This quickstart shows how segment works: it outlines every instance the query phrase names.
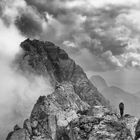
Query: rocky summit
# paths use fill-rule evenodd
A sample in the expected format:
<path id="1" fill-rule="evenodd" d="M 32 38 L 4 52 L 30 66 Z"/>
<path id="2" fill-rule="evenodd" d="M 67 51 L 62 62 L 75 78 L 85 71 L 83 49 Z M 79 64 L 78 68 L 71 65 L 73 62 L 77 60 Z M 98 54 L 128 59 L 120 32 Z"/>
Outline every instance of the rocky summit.
<path id="1" fill-rule="evenodd" d="M 99 93 L 97 89 L 89 80 L 81 67 L 74 62 L 68 55 L 64 50 L 52 43 L 28 39 L 21 43 L 21 48 L 23 49 L 23 53 L 18 56 L 18 60 L 19 68 L 23 71 L 29 71 L 35 74 L 44 76 L 44 78 L 49 78 L 53 87 L 54 87 L 54 92 L 46 97 L 44 92 L 44 96 L 40 96 L 35 104 L 31 113 L 30 118 L 26 119 L 23 124 L 22 128 L 17 125 L 15 125 L 12 131 L 8 135 L 6 140 L 133 140 L 137 140 L 140 136 L 140 127 L 138 119 L 134 117 L 127 114 L 122 118 L 112 109 L 107 99 L 106 99 Z"/>

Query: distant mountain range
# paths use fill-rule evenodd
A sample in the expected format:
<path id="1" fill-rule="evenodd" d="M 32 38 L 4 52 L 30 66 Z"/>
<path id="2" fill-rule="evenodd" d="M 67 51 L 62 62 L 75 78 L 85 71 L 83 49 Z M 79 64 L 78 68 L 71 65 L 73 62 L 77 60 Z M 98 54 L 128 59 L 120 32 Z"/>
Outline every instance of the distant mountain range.
<path id="1" fill-rule="evenodd" d="M 140 90 L 138 93 L 137 91 L 134 95 L 140 98 Z"/>
<path id="2" fill-rule="evenodd" d="M 124 102 L 125 106 L 125 113 L 128 114 L 134 115 L 140 117 L 140 113 L 139 108 L 140 110 L 140 92 L 136 93 L 137 94 L 132 94 L 123 90 L 123 89 L 113 86 L 108 86 L 106 82 L 102 77 L 98 75 L 95 75 L 90 78 L 91 81 L 97 88 L 102 94 L 107 99 L 108 99 L 113 106 L 118 110 L 118 106 L 121 101 Z"/>
<path id="3" fill-rule="evenodd" d="M 101 91 L 109 86 L 107 84 L 106 82 L 102 77 L 98 75 L 95 75 L 90 78 L 91 82 L 96 86 L 94 87 L 97 87 L 99 91 Z"/>

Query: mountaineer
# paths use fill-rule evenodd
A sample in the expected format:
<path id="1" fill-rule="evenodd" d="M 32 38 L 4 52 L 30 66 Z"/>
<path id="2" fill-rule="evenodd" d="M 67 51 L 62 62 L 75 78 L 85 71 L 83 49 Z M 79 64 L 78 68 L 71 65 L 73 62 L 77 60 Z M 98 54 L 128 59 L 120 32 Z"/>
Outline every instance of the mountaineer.
<path id="1" fill-rule="evenodd" d="M 122 102 L 120 102 L 119 106 L 121 119 L 123 117 L 124 111 L 124 103 Z"/>

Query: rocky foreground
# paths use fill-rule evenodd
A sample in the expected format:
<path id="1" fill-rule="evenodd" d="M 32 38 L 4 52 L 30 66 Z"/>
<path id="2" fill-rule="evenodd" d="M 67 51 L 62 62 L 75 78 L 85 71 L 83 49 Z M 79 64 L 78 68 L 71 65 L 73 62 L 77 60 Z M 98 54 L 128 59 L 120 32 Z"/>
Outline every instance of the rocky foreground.
<path id="1" fill-rule="evenodd" d="M 108 101 L 100 94 L 95 86 L 91 84 L 86 75 L 80 66 L 76 65 L 74 61 L 70 58 L 66 52 L 57 46 L 50 42 L 43 42 L 36 40 L 30 40 L 28 39 L 21 43 L 21 48 L 23 49 L 23 53 L 20 55 L 18 60 L 19 66 L 23 71 L 28 70 L 35 74 L 42 75 L 45 77 L 49 76 L 53 87 L 54 87 L 54 92 L 47 96 L 41 96 L 37 101 L 31 113 L 30 118 L 24 121 L 23 127 L 21 128 L 17 125 L 15 125 L 14 130 L 9 133 L 6 140 L 133 140 L 133 139 L 137 140 L 140 136 L 140 123 L 137 118 L 131 116 L 127 114 L 122 118 L 112 109 Z"/>

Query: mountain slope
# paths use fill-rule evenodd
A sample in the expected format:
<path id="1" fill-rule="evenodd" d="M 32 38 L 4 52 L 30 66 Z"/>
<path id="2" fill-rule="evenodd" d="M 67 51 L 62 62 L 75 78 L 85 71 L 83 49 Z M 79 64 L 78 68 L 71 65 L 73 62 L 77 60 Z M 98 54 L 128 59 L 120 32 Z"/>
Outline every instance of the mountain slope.
<path id="1" fill-rule="evenodd" d="M 23 72 L 29 71 L 35 74 L 42 75 L 46 78 L 49 76 L 54 87 L 54 92 L 46 96 L 40 96 L 33 108 L 30 117 L 24 121 L 23 127 L 15 126 L 13 131 L 9 133 L 6 140 L 133 140 L 135 136 L 135 129 L 138 119 L 129 115 L 125 116 L 120 119 L 120 116 L 115 112 L 111 110 L 108 101 L 99 93 L 97 89 L 88 79 L 82 68 L 75 64 L 73 60 L 68 57 L 67 53 L 56 46 L 50 42 L 41 42 L 37 40 L 32 40 L 34 41 L 28 39 L 21 44 L 21 46 L 24 50 L 22 54 L 20 54 L 17 62 L 19 63 L 19 68 L 21 68 Z"/>
<path id="2" fill-rule="evenodd" d="M 107 83 L 106 82 L 101 76 L 97 75 L 93 75 L 90 79 L 90 80 L 95 86 L 96 87 L 97 87 L 100 92 L 104 89 L 108 87 Z"/>
<path id="3" fill-rule="evenodd" d="M 75 92 L 77 93 L 82 100 L 86 101 L 91 105 L 98 105 L 100 104 L 105 106 L 109 106 L 109 102 L 99 93 L 97 89 L 88 79 L 82 68 L 73 61 L 64 50 L 61 49 L 57 46 L 50 42 L 43 42 L 36 40 L 30 40 L 28 39 L 21 43 L 21 47 L 24 51 L 22 55 L 19 59 L 20 61 L 20 65 L 21 69 L 25 70 L 29 69 L 33 72 L 43 75 L 49 75 L 52 82 L 52 85 L 54 85 L 54 87 L 58 84 L 64 81 L 67 81 L 72 83 L 74 87 Z"/>

